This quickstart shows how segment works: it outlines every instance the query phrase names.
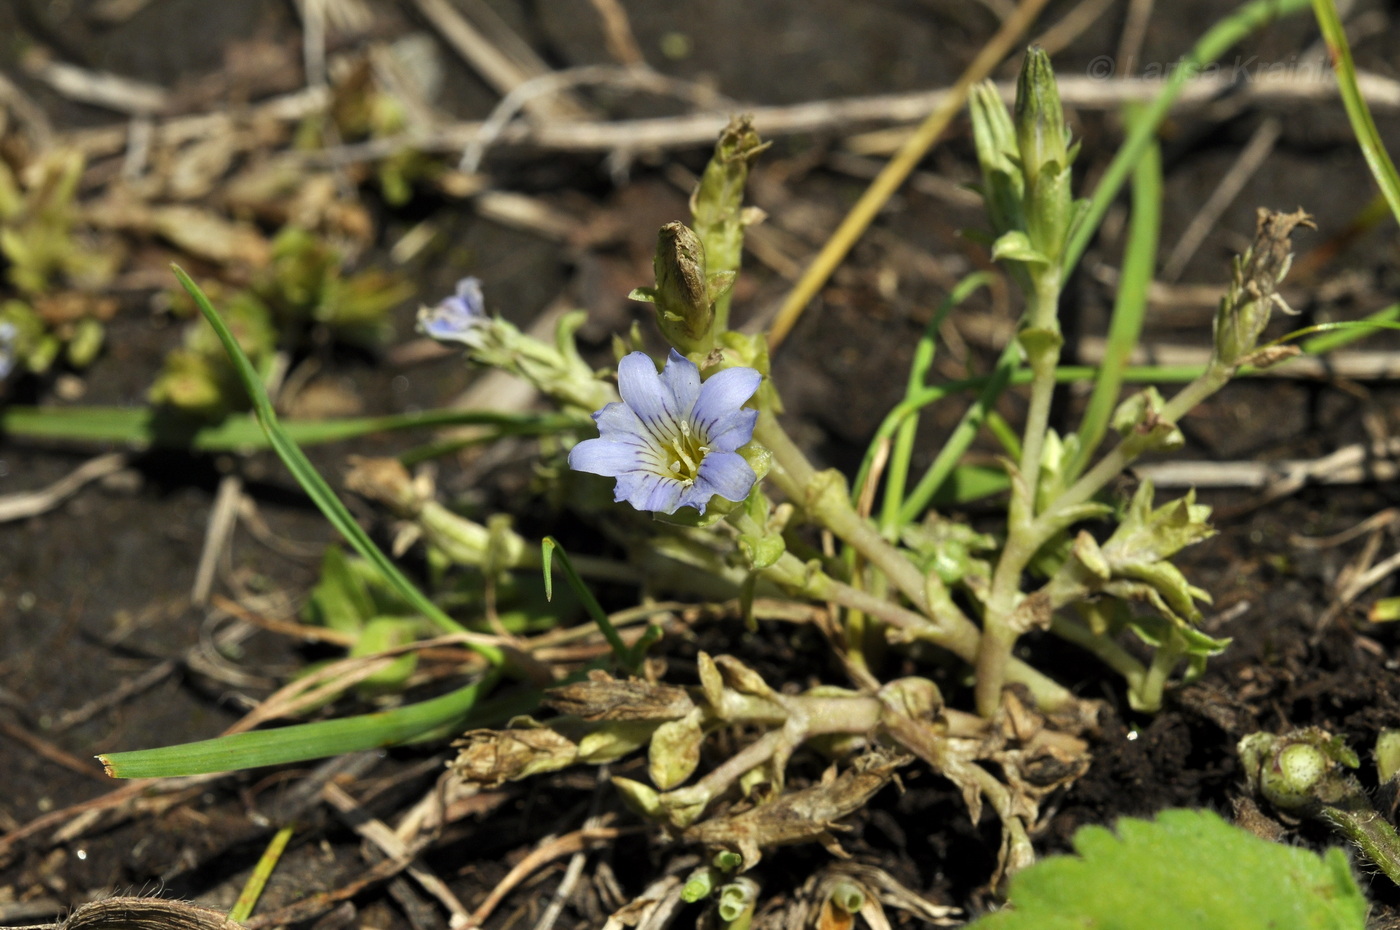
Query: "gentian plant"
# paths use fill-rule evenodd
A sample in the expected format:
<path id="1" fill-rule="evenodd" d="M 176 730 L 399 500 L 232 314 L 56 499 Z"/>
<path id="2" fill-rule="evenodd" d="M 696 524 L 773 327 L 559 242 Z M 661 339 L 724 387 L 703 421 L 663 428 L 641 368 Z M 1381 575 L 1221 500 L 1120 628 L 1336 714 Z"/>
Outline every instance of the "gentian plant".
<path id="1" fill-rule="evenodd" d="M 1169 401 L 1148 389 L 1062 436 L 1049 426 L 1061 345 L 1058 307 L 1068 245 L 1086 208 L 1071 193 L 1073 150 L 1047 56 L 1030 50 L 1010 113 L 987 85 L 972 94 L 972 120 L 993 231 L 990 249 L 1024 291 L 1027 307 L 1014 352 L 1029 369 L 1030 407 L 1019 443 L 1003 461 L 1009 484 L 1006 532 L 997 539 L 959 533 L 931 510 L 887 532 L 861 513 L 845 475 L 813 465 L 779 423 L 780 387 L 770 380 L 766 341 L 727 328 L 728 308 L 744 228 L 758 217 L 742 205 L 743 177 L 763 146 L 746 120 L 730 124 L 691 201 L 695 229 L 673 222 L 659 231 L 654 284 L 632 295 L 653 304 L 660 333 L 670 345 L 664 365 L 623 343 L 615 376 L 621 399 L 591 406 L 584 397 L 610 394 L 609 380 L 582 373 L 567 319 L 551 347 L 486 314 L 474 281 L 420 316 L 424 333 L 464 344 L 475 361 L 516 370 L 568 409 L 588 409 L 599 435 L 582 431 L 566 458 L 572 470 L 612 479 L 612 498 L 649 518 L 615 537 L 628 549 L 700 569 L 708 587 L 728 585 L 749 620 L 757 597 L 775 595 L 836 605 L 842 656 L 859 689 L 783 693 L 733 656 L 701 656 L 701 683 L 691 688 L 594 672 L 589 681 L 552 689 L 544 702 L 560 715 L 469 733 L 455 769 L 469 780 L 494 783 L 582 762 L 606 762 L 646 747 L 652 784 L 613 779 L 632 805 L 677 839 L 731 852 L 730 871 L 750 869 L 764 847 L 802 840 L 837 843 L 829 829 L 916 757 L 959 784 L 974 811 L 988 802 L 1003 818 L 1002 864 L 1011 870 L 1032 861 L 1027 832 L 1041 798 L 1088 764 L 1081 732 L 1094 710 L 1012 653 L 1020 635 L 1045 628 L 1095 652 L 1124 677 L 1135 706 L 1151 711 L 1183 662 L 1189 675 L 1226 644 L 1196 630 L 1203 593 L 1169 562 L 1181 548 L 1210 535 L 1208 510 L 1189 496 L 1160 505 L 1146 482 L 1121 510 L 1099 496 L 1138 456 L 1182 444 L 1176 421 L 1246 364 L 1266 364 L 1287 353 L 1256 347 L 1288 265 L 1288 235 L 1306 216 L 1262 215 L 1255 247 L 1240 260 L 1216 321 L 1216 353 L 1209 370 Z M 915 641 L 939 646 L 975 670 L 972 707 L 949 707 L 935 676 L 886 680 L 879 654 Z M 787 761 L 803 748 L 838 736 L 870 753 L 800 800 L 783 792 Z M 707 734 L 742 723 L 765 734 L 693 783 Z M 850 558 L 816 557 L 805 537 L 810 525 L 840 540 Z M 1117 635 L 1131 629 L 1152 651 L 1146 664 L 1123 647 Z M 607 508 L 585 494 L 569 496 L 575 508 L 591 516 Z M 793 804 L 809 812 L 797 835 L 788 826 Z M 1118 439 L 1096 459 L 1097 447 L 1110 427 Z"/>
<path id="2" fill-rule="evenodd" d="M 1106 493 L 1134 460 L 1181 446 L 1180 419 L 1246 367 L 1273 365 L 1295 350 L 1259 344 L 1290 264 L 1290 235 L 1310 218 L 1261 210 L 1253 246 L 1237 260 L 1214 322 L 1212 358 L 1202 373 L 1168 399 L 1152 387 L 1121 399 L 1123 357 L 1106 365 L 1080 421 L 1058 431 L 1050 425 L 1061 351 L 1060 296 L 1099 207 L 1073 197 L 1075 152 L 1047 55 L 1029 50 L 1010 112 L 988 84 L 971 93 L 971 120 L 991 230 L 985 241 L 1025 298 L 1022 322 L 977 403 L 911 493 L 905 487 L 918 410 L 948 393 L 923 381 L 940 313 L 930 326 L 907 397 L 880 430 L 898 452 L 883 475 L 873 452 L 856 480 L 814 464 L 781 424 L 781 387 L 771 376 L 768 339 L 731 328 L 728 317 L 746 229 L 762 217 L 742 202 L 748 170 L 765 147 L 748 119 L 734 119 L 724 132 L 691 200 L 691 224 L 669 223 L 659 231 L 652 284 L 632 293 L 652 305 L 665 350 L 661 365 L 636 334 L 615 340 L 616 368 L 594 369 L 574 339 L 583 315 L 563 315 L 551 342 L 535 339 L 489 311 L 487 297 L 474 277 L 418 317 L 422 333 L 463 347 L 470 361 L 521 376 L 559 409 L 538 470 L 551 495 L 628 555 L 623 570 L 597 552 L 568 557 L 553 539 L 529 541 L 501 514 L 480 521 L 449 511 L 397 461 L 360 460 L 349 484 L 401 520 L 401 541 L 424 540 L 434 566 L 466 566 L 492 586 L 519 570 L 560 567 L 612 646 L 616 663 L 560 679 L 495 641 L 475 638 L 405 580 L 312 476 L 307 487 L 363 556 L 378 589 L 476 649 L 484 674 L 466 689 L 378 716 L 394 721 L 393 740 L 420 738 L 461 722 L 481 691 L 505 674 L 538 688 L 502 702 L 462 738 L 452 772 L 469 783 L 496 784 L 583 763 L 604 764 L 645 752 L 647 778 L 612 777 L 624 800 L 669 839 L 706 850 L 682 892 L 686 901 L 714 898 L 720 921 L 738 927 L 753 914 L 759 888 L 749 872 L 773 847 L 816 841 L 840 855 L 842 822 L 911 765 L 923 765 L 956 785 L 975 824 L 985 805 L 1001 820 L 1000 877 L 1034 861 L 1029 835 L 1045 798 L 1083 773 L 1097 708 L 1014 653 L 1021 636 L 1044 630 L 1089 651 L 1122 678 L 1132 706 L 1151 713 L 1171 682 L 1194 675 L 1227 644 L 1198 630 L 1205 595 L 1171 561 L 1179 551 L 1211 535 L 1208 510 L 1190 494 L 1161 504 L 1146 481 L 1124 502 Z M 699 653 L 696 682 L 670 683 L 644 662 L 657 633 L 626 643 L 587 588 L 591 577 L 722 602 L 734 622 L 817 617 L 847 678 L 841 684 L 776 681 L 734 655 Z M 996 532 L 977 532 L 934 511 L 929 504 L 1013 375 L 1027 385 L 1027 416 L 1018 436 L 998 429 L 1006 518 Z M 315 733 L 337 752 L 390 742 L 365 717 Z M 819 782 L 790 788 L 789 763 L 819 754 L 832 764 Z M 1156 151 L 1144 142 L 1135 172 L 1146 188 L 1157 169 Z M 255 408 L 277 443 L 276 415 L 254 388 Z M 212 309 L 205 310 L 250 380 L 250 368 Z M 119 775 L 148 774 L 119 753 L 104 758 Z M 1119 346 L 1135 341 L 1134 323 L 1115 318 Z M 1177 822 L 1176 842 L 1216 826 Z M 858 910 L 861 893 L 843 885 L 839 898 Z M 185 772 L 212 764 L 191 749 Z M 324 589 L 325 603 L 359 587 Z M 277 446 L 296 471 L 298 451 Z"/>

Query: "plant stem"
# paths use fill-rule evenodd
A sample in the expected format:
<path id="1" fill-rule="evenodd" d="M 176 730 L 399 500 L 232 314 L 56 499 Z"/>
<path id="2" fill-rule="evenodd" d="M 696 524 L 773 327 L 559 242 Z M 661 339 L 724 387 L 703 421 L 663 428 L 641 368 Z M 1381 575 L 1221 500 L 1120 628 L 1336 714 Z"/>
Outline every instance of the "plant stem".
<path id="1" fill-rule="evenodd" d="M 755 426 L 754 437 L 772 452 L 774 467 L 770 475 L 785 494 L 882 572 L 921 613 L 914 612 L 810 569 L 791 553 L 785 553 L 776 564 L 763 571 L 766 578 L 817 600 L 827 600 L 874 616 L 914 637 L 934 643 L 968 662 L 977 662 L 982 634 L 952 599 L 951 594 L 935 575 L 926 575 L 852 508 L 848 494 L 830 477 L 816 471 L 771 414 L 763 410 Z M 1011 659 L 1007 648 L 1001 677 L 1026 685 L 1044 710 L 1070 706 L 1076 700 L 1067 689 L 1021 662 Z"/>
<path id="2" fill-rule="evenodd" d="M 776 563 L 763 571 L 764 578 L 786 589 L 815 600 L 832 602 L 848 609 L 862 611 L 911 638 L 929 642 L 971 663 L 976 660 L 981 633 L 948 599 L 949 611 L 935 609 L 936 620 L 812 570 L 792 553 L 785 553 Z M 1039 709 L 1049 711 L 1070 706 L 1075 702 L 1074 695 L 1065 688 L 1019 660 L 1012 659 L 1005 670 L 1007 679 L 1023 685 L 1031 692 Z"/>
<path id="3" fill-rule="evenodd" d="M 1106 665 L 1125 679 L 1131 693 L 1141 687 L 1148 673 L 1143 664 L 1114 640 L 1097 634 L 1078 620 L 1058 613 L 1052 621 L 1051 630 L 1055 635 L 1091 653 Z"/>
<path id="4" fill-rule="evenodd" d="M 1329 805 L 1321 809 L 1320 816 L 1359 847 L 1365 856 L 1377 865 L 1395 884 L 1400 884 L 1400 837 L 1386 819 L 1366 799 L 1364 793 L 1357 784 L 1357 794 L 1345 804 Z"/>
<path id="5" fill-rule="evenodd" d="M 1008 535 L 994 571 L 983 624 L 983 634 L 975 664 L 975 697 L 978 713 L 990 717 L 1000 705 L 1009 659 L 1022 630 L 1014 614 L 1021 599 L 1021 578 L 1027 564 L 1049 535 L 1044 525 L 1036 521 L 1037 496 L 1061 345 L 1057 315 L 1061 278 L 1055 269 L 1043 268 L 1033 275 L 1024 344 L 1032 376 L 1030 401 L 1023 437 L 1019 473 L 1013 479 L 1008 514 Z"/>
<path id="6" fill-rule="evenodd" d="M 1056 381 L 1055 373 L 1060 358 L 1060 342 L 1057 338 L 1042 345 L 1027 348 L 1028 361 L 1031 372 L 1031 391 L 1023 438 L 1020 470 L 1027 488 L 1025 504 L 1029 505 L 1028 513 L 1033 513 L 1036 493 Z M 1028 328 L 1060 334 L 1056 315 L 1060 293 L 1060 277 L 1052 271 L 1046 270 L 1033 277 L 1034 287 L 1030 295 L 1032 304 L 1027 315 Z"/>
<path id="7" fill-rule="evenodd" d="M 1127 468 L 1139 456 L 1121 441 L 1057 499 L 1042 517 L 1042 521 L 1047 521 L 1064 510 L 1088 501 Z M 1224 386 L 1234 373 L 1231 369 L 1214 364 L 1170 399 L 1162 408 L 1161 419 L 1174 423 Z"/>
<path id="8" fill-rule="evenodd" d="M 1129 680 L 1129 699 L 1135 710 L 1147 713 L 1155 713 L 1161 709 L 1163 691 L 1169 676 L 1186 651 L 1186 647 L 1179 634 L 1173 632 L 1167 641 L 1163 643 L 1155 650 L 1146 675 L 1138 685 Z"/>
<path id="9" fill-rule="evenodd" d="M 771 411 L 761 411 L 755 427 L 754 438 L 772 452 L 774 468 L 770 475 L 782 491 L 812 517 L 861 554 L 867 562 L 881 571 L 909 601 L 922 611 L 928 612 L 928 586 L 939 585 L 936 579 L 929 579 L 852 507 L 846 491 L 836 485 L 842 481 L 836 472 L 817 472 L 783 429 Z"/>

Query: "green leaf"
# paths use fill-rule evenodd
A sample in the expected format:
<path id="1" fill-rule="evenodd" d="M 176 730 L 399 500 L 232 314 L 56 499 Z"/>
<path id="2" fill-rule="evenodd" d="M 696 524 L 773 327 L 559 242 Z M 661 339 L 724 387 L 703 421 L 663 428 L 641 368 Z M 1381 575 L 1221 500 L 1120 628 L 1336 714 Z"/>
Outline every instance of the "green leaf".
<path id="1" fill-rule="evenodd" d="M 1078 855 L 1049 857 L 1012 878 L 1009 893 L 1010 908 L 973 923 L 974 930 L 1067 930 L 1091 927 L 1100 930 L 1233 930 L 1274 927 L 1292 930 L 1362 930 L 1368 908 L 1340 849 L 1331 849 L 1322 857 L 1305 850 L 1271 843 L 1230 825 L 1208 810 L 1168 810 L 1152 821 L 1125 818 L 1117 821 L 1116 832 L 1097 826 L 1082 828 L 1072 841 Z"/>
<path id="2" fill-rule="evenodd" d="M 402 646 L 414 641 L 422 623 L 415 618 L 407 619 L 399 617 L 375 617 L 368 621 L 348 655 L 354 657 L 367 656 Z M 366 695 L 386 694 L 402 691 L 417 666 L 417 654 L 407 653 L 396 658 L 389 666 L 365 679 L 357 687 L 360 693 Z"/>
<path id="3" fill-rule="evenodd" d="M 389 710 L 350 717 L 237 734 L 156 749 L 103 754 L 98 756 L 110 778 L 138 778 L 179 776 L 240 770 L 262 766 L 304 761 L 403 743 L 445 726 L 460 726 L 481 695 L 493 688 L 499 675 L 493 671 L 477 682 L 434 699 Z"/>
<path id="4" fill-rule="evenodd" d="M 1150 564 L 1170 557 L 1185 547 L 1209 538 L 1216 533 L 1209 523 L 1210 507 L 1196 503 L 1194 489 L 1184 496 L 1153 510 L 1154 487 L 1150 481 L 1144 480 L 1135 494 L 1123 521 L 1103 548 L 1117 568 L 1124 569 L 1132 566 Z"/>
<path id="5" fill-rule="evenodd" d="M 1313 0 L 1312 7 L 1327 46 L 1344 106 L 1368 166 L 1396 218 L 1400 221 L 1400 176 L 1386 148 L 1357 81 L 1357 74 L 1343 24 L 1334 0 Z"/>
<path id="6" fill-rule="evenodd" d="M 352 566 L 343 549 L 337 545 L 328 546 L 322 561 L 320 578 L 301 614 L 306 622 L 319 624 L 345 633 L 357 633 L 376 612 L 366 581 Z"/>
<path id="7" fill-rule="evenodd" d="M 991 257 L 995 260 L 1013 260 L 1035 264 L 1046 265 L 1050 264 L 1050 259 L 1034 247 L 1026 233 L 1019 230 L 1012 230 L 1001 235 L 993 244 Z"/>

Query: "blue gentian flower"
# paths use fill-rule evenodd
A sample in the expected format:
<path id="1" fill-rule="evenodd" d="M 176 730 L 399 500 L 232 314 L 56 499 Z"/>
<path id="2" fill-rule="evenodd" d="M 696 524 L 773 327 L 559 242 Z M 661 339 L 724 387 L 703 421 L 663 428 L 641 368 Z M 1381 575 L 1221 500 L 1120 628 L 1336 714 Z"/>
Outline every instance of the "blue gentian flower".
<path id="1" fill-rule="evenodd" d="M 477 330 L 491 322 L 484 311 L 484 300 L 480 280 L 475 277 L 465 277 L 458 282 L 455 295 L 444 299 L 434 307 L 421 309 L 418 316 L 418 326 L 421 332 L 434 339 L 441 341 L 458 341 L 473 347 L 478 341 Z"/>
<path id="2" fill-rule="evenodd" d="M 742 407 L 758 388 L 762 375 L 755 369 L 738 366 L 717 372 L 702 384 L 697 366 L 673 349 L 663 371 L 659 375 L 651 358 L 640 352 L 629 353 L 619 364 L 618 379 L 622 403 L 610 403 L 593 415 L 601 436 L 578 443 L 569 454 L 569 465 L 576 470 L 616 478 L 615 501 L 626 501 L 639 510 L 673 514 L 679 507 L 690 506 L 703 514 L 709 501 L 716 495 L 730 501 L 744 501 L 757 478 L 747 461 L 736 450 L 751 440 L 758 411 Z"/>

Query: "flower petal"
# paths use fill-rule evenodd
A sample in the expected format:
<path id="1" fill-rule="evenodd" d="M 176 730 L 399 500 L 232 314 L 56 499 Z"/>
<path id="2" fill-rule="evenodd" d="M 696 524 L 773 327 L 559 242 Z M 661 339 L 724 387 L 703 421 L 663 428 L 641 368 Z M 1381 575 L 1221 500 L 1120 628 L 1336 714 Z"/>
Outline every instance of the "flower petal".
<path id="1" fill-rule="evenodd" d="M 690 413 L 702 391 L 701 381 L 698 367 L 673 348 L 670 352 L 664 368 L 660 376 L 661 382 L 670 393 L 675 403 L 671 408 L 677 417 L 684 417 Z"/>
<path id="2" fill-rule="evenodd" d="M 699 395 L 692 412 L 692 421 L 714 439 L 725 417 L 741 409 L 743 405 L 759 387 L 762 377 L 757 370 L 745 367 L 736 367 L 723 370 L 713 375 L 701 386 Z"/>
<path id="3" fill-rule="evenodd" d="M 484 315 L 484 299 L 480 279 L 473 276 L 467 276 L 458 281 L 455 296 L 461 300 L 468 311 L 474 315 Z"/>
<path id="4" fill-rule="evenodd" d="M 601 438 L 612 441 L 620 441 L 639 440 L 646 435 L 644 426 L 633 411 L 625 403 L 614 402 L 608 404 L 592 415 L 597 425 Z"/>
<path id="5" fill-rule="evenodd" d="M 653 362 L 645 353 L 633 352 L 624 357 L 619 364 L 619 390 L 624 402 L 636 414 L 651 433 L 660 440 L 679 432 L 671 391 L 664 387 Z"/>
<path id="6" fill-rule="evenodd" d="M 697 508 L 703 513 L 705 504 L 711 496 L 716 495 L 730 501 L 742 501 L 747 497 L 756 480 L 756 475 L 746 460 L 740 454 L 711 452 L 704 459 L 700 465 L 696 481 L 688 491 L 684 503 L 691 503 L 697 497 L 703 498 Z"/>
<path id="7" fill-rule="evenodd" d="M 420 331 L 432 338 L 441 341 L 456 341 L 475 346 L 479 339 L 472 331 L 488 323 L 484 310 L 484 300 L 479 279 L 467 276 L 458 282 L 455 295 L 444 299 L 432 308 L 422 308 L 418 315 L 418 324 Z"/>
<path id="8" fill-rule="evenodd" d="M 614 477 L 647 467 L 640 456 L 644 450 L 630 444 L 614 442 L 599 438 L 585 440 L 579 443 L 570 451 L 568 459 L 569 465 L 574 470 L 610 477 Z"/>
<path id="9" fill-rule="evenodd" d="M 638 510 L 672 514 L 678 508 L 683 487 L 681 482 L 647 471 L 634 471 L 618 476 L 615 492 L 615 501 L 625 500 Z"/>
<path id="10" fill-rule="evenodd" d="M 715 453 L 731 453 L 751 441 L 758 411 L 750 409 L 740 409 L 719 421 L 717 425 L 706 432 L 707 446 Z"/>

